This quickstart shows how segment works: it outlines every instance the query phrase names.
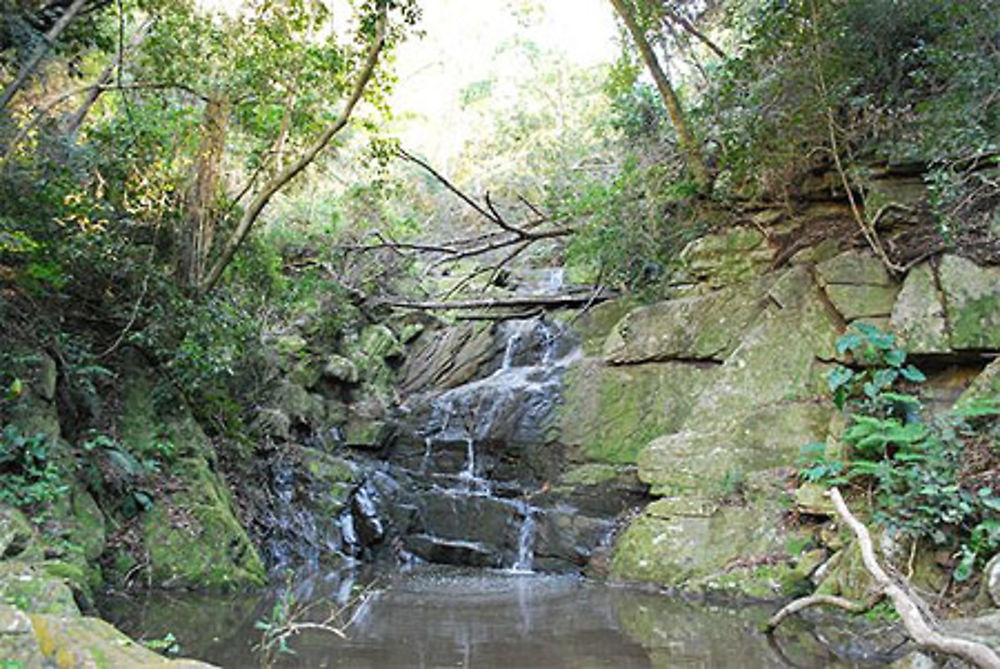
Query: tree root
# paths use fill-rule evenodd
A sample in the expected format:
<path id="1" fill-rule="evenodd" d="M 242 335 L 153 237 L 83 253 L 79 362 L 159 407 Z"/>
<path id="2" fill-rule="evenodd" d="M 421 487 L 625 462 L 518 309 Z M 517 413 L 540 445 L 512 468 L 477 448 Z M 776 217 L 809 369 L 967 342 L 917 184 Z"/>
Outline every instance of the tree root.
<path id="1" fill-rule="evenodd" d="M 878 597 L 887 597 L 900 617 L 907 634 L 920 649 L 943 654 L 959 658 L 977 667 L 988 669 L 1000 669 L 1000 657 L 995 651 L 985 644 L 943 634 L 933 628 L 924 616 L 916 597 L 894 581 L 880 565 L 876 557 L 870 534 L 866 526 L 851 513 L 838 489 L 834 487 L 828 493 L 839 516 L 857 537 L 864 566 L 872 576 L 878 588 Z M 788 616 L 811 606 L 822 605 L 835 606 L 853 612 L 860 612 L 870 609 L 877 600 L 866 603 L 859 603 L 842 598 L 823 595 L 812 595 L 792 602 L 781 609 L 768 622 L 765 629 L 770 634 Z"/>

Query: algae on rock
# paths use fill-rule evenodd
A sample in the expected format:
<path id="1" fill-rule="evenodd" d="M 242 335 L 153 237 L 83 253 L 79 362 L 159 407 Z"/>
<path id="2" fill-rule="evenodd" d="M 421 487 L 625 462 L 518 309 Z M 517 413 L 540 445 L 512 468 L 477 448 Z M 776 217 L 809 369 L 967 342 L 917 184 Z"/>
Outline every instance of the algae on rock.
<path id="1" fill-rule="evenodd" d="M 263 585 L 265 581 L 264 565 L 247 533 L 234 514 L 229 492 L 222 480 L 201 459 L 187 458 L 178 463 L 176 470 L 184 484 L 182 488 L 157 501 L 143 520 L 145 547 L 149 554 L 150 581 L 155 587 L 168 588 L 225 590 Z"/>

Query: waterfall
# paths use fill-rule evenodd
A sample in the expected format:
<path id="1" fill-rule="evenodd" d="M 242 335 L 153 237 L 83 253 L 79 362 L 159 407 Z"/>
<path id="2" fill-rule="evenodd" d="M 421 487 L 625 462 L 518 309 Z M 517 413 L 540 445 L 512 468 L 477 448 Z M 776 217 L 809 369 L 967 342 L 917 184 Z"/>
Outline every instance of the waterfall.
<path id="1" fill-rule="evenodd" d="M 518 554 L 512 570 L 518 572 L 529 572 L 533 571 L 534 552 L 535 532 L 534 509 L 526 504 L 523 505 L 524 514 L 524 518 L 519 530 L 518 543 Z"/>

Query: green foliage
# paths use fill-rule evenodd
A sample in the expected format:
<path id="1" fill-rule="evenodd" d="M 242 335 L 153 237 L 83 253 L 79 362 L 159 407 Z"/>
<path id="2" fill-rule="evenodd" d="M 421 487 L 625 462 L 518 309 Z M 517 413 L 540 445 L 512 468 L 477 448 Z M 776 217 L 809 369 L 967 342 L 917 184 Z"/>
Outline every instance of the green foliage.
<path id="1" fill-rule="evenodd" d="M 996 520 L 1000 505 L 1000 487 L 979 484 L 966 461 L 967 449 L 982 437 L 983 422 L 1000 416 L 1000 407 L 977 407 L 958 409 L 925 423 L 917 396 L 897 391 L 901 383 L 918 383 L 925 380 L 923 373 L 906 363 L 906 354 L 891 335 L 869 325 L 855 324 L 855 331 L 842 336 L 836 344 L 840 354 L 851 352 L 854 362 L 867 365 L 857 370 L 840 365 L 829 372 L 828 381 L 838 408 L 848 408 L 850 422 L 841 439 L 850 449 L 847 460 L 826 457 L 825 446 L 817 443 L 803 448 L 800 475 L 803 480 L 838 485 L 850 483 L 868 485 L 874 495 L 874 519 L 893 533 L 953 548 L 960 559 L 953 574 L 957 581 L 969 579 L 975 566 L 1000 548 L 1000 523 Z M 1000 457 L 994 442 L 992 458 Z"/>
<path id="2" fill-rule="evenodd" d="M 41 433 L 26 436 L 16 425 L 6 425 L 0 435 L 0 501 L 21 508 L 30 508 L 44 513 L 46 506 L 68 492 L 69 488 L 64 482 L 64 471 L 54 454 L 48 437 Z"/>
<path id="3" fill-rule="evenodd" d="M 180 655 L 181 647 L 173 633 L 169 632 L 162 637 L 157 639 L 144 639 L 139 641 L 145 647 L 165 655 L 172 656 Z"/>

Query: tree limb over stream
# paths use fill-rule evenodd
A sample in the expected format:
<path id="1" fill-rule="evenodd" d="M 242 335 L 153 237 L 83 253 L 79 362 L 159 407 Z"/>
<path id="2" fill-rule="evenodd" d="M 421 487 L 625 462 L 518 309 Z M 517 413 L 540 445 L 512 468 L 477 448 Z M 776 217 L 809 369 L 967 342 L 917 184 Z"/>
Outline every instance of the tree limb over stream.
<path id="1" fill-rule="evenodd" d="M 889 576 L 877 560 L 869 530 L 849 510 L 838 488 L 834 487 L 828 493 L 840 518 L 853 532 L 858 540 L 863 564 L 874 580 L 878 589 L 878 595 L 887 597 L 902 620 L 907 634 L 920 649 L 936 652 L 959 658 L 975 666 L 990 669 L 1000 669 L 1000 658 L 995 651 L 985 644 L 943 634 L 932 627 L 923 614 L 921 604 L 915 594 L 909 592 Z M 766 632 L 771 633 L 789 615 L 813 605 L 831 605 L 857 612 L 870 607 L 839 598 L 814 595 L 793 601 L 780 610 L 766 625 Z"/>

